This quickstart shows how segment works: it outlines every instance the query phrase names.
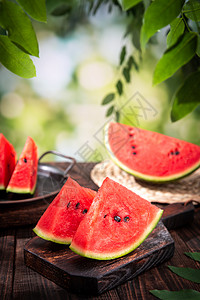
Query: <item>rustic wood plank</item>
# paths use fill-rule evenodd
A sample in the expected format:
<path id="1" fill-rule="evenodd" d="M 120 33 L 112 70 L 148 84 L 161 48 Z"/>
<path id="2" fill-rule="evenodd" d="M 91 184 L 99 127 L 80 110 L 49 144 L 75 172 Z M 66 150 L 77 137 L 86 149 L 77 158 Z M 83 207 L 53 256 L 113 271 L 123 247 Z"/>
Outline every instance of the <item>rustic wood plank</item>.
<path id="1" fill-rule="evenodd" d="M 160 222 L 151 234 L 136 250 L 125 256 L 117 259 L 106 261 L 101 261 L 84 258 L 74 253 L 66 245 L 58 245 L 48 241 L 43 240 L 37 236 L 26 244 L 25 249 L 25 261 L 26 265 L 32 268 L 41 274 L 67 289 L 78 293 L 91 294 L 100 294 L 115 287 L 120 284 L 135 277 L 142 272 L 168 259 L 173 255 L 174 247 L 173 241 L 170 235 L 162 223 Z"/>
<path id="2" fill-rule="evenodd" d="M 12 299 L 13 282 L 14 274 L 14 270 L 15 250 L 15 230 L 11 231 L 10 230 L 0 231 L 0 296 L 1 300 L 8 300 Z"/>

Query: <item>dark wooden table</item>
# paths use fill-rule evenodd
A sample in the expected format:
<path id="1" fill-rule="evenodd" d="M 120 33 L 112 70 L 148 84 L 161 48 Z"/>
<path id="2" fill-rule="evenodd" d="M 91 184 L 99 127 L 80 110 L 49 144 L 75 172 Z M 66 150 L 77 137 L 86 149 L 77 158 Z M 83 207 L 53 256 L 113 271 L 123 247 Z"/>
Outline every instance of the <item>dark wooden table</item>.
<path id="1" fill-rule="evenodd" d="M 194 289 L 200 292 L 200 284 L 196 284 L 181 278 L 170 271 L 167 266 L 170 265 L 180 267 L 200 268 L 200 264 L 185 256 L 183 252 L 193 252 L 200 251 L 200 208 L 196 207 L 193 221 L 179 228 L 171 229 L 170 233 L 174 240 L 175 244 L 175 251 L 174 255 L 170 260 L 141 274 L 135 278 L 107 292 L 95 297 L 79 295 L 71 293 L 45 278 L 26 266 L 24 262 L 24 246 L 35 235 L 32 230 L 35 224 L 29 224 L 20 226 L 20 219 L 18 226 L 6 227 L 0 229 L 0 299 L 13 299 L 32 300 L 46 299 L 50 300 L 63 299 L 100 299 L 104 300 L 109 299 L 146 299 L 150 300 L 157 299 L 149 293 L 149 290 L 156 289 L 176 290 L 185 289 Z M 72 178 L 73 177 L 83 185 L 91 187 L 92 183 L 88 175 L 92 165 L 84 165 L 75 168 L 71 173 Z M 27 223 L 31 223 L 32 214 L 31 209 L 27 210 Z M 6 214 L 6 210 L 2 212 L 0 206 L 0 218 L 2 213 Z M 38 219 L 36 211 L 35 214 Z"/>

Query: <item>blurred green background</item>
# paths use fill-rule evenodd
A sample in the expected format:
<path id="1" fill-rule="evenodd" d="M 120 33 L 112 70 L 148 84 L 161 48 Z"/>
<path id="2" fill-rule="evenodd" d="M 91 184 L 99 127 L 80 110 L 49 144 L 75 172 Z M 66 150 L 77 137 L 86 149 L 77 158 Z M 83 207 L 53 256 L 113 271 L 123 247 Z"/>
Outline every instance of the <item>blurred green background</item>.
<path id="1" fill-rule="evenodd" d="M 67 155 L 75 157 L 78 161 L 101 160 L 108 157 L 102 143 L 103 127 L 107 121 L 114 119 L 105 117 L 107 107 L 101 105 L 102 100 L 114 87 L 119 76 L 119 57 L 122 46 L 127 43 L 128 39 L 123 39 L 128 19 L 123 17 L 116 8 L 110 13 L 102 7 L 95 15 L 86 20 L 69 24 L 64 17 L 58 17 L 48 16 L 47 24 L 33 23 L 38 37 L 40 52 L 40 59 L 32 58 L 37 69 L 37 77 L 30 79 L 23 79 L 13 74 L 3 67 L 0 67 L 0 130 L 14 146 L 19 156 L 26 140 L 27 136 L 31 136 L 38 146 L 39 155 L 48 150 L 57 150 Z M 200 145 L 200 123 L 198 109 L 183 119 L 175 123 L 170 122 L 170 102 L 175 91 L 182 78 L 181 70 L 171 79 L 157 86 L 152 87 L 152 75 L 156 64 L 166 46 L 166 29 L 160 31 L 156 37 L 157 41 L 148 47 L 141 60 L 136 49 L 129 47 L 139 62 L 139 71 L 133 70 L 131 83 L 126 85 L 125 95 L 117 100 L 121 114 L 120 122 L 156 131 Z M 51 160 L 57 159 L 53 156 Z"/>

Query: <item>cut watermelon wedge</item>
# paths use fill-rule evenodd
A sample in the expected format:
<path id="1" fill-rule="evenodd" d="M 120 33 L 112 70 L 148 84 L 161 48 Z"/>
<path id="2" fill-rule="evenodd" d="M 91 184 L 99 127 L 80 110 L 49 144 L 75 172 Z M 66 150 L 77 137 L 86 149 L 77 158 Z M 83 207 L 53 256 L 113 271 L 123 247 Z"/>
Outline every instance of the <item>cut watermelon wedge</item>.
<path id="1" fill-rule="evenodd" d="M 6 139 L 2 133 L 0 133 L 0 190 L 5 190 L 8 184 L 15 167 L 17 158 L 15 150 L 12 144 Z"/>
<path id="2" fill-rule="evenodd" d="M 112 160 L 121 168 L 127 172 L 146 181 L 161 182 L 165 182 L 177 179 L 185 176 L 191 173 L 200 166 L 200 146 L 162 134 L 114 122 L 110 122 L 105 128 L 105 145 Z"/>
<path id="3" fill-rule="evenodd" d="M 33 230 L 37 235 L 44 239 L 63 244 L 70 244 L 76 230 L 79 224 L 87 213 L 95 195 L 96 195 L 96 192 L 88 188 L 81 187 L 76 181 L 69 177 L 57 196 L 55 198 L 41 217 L 36 226 Z"/>
<path id="4" fill-rule="evenodd" d="M 86 216 L 80 224 L 73 238 L 70 248 L 71 250 L 80 255 L 90 258 L 102 260 L 113 259 L 129 253 L 139 246 L 148 236 L 157 224 L 161 217 L 163 211 L 118 183 L 108 178 L 106 178 L 95 197 Z"/>
<path id="5" fill-rule="evenodd" d="M 35 190 L 37 178 L 38 158 L 37 146 L 31 137 L 28 137 L 26 141 L 25 145 L 18 161 L 11 178 L 8 185 L 7 190 L 9 192 L 26 194 L 28 193 L 33 194 Z"/>

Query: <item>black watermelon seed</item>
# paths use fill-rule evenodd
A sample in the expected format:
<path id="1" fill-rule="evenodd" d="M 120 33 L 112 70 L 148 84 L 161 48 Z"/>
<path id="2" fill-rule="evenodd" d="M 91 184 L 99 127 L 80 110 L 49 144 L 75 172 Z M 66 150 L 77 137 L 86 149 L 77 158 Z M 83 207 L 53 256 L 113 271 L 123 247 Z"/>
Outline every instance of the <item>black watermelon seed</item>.
<path id="1" fill-rule="evenodd" d="M 134 155 L 138 154 L 136 152 L 132 152 L 133 156 Z"/>
<path id="2" fill-rule="evenodd" d="M 76 208 L 77 210 L 80 205 L 79 201 L 76 205 Z"/>
<path id="3" fill-rule="evenodd" d="M 118 216 L 115 216 L 114 219 L 116 222 L 120 222 L 121 220 L 122 219 Z"/>
<path id="4" fill-rule="evenodd" d="M 27 163 L 27 159 L 25 158 L 22 160 L 26 163 Z"/>
<path id="5" fill-rule="evenodd" d="M 106 215 L 105 213 L 104 218 L 106 218 L 107 214 Z"/>
<path id="6" fill-rule="evenodd" d="M 128 222 L 130 220 L 129 216 L 125 216 L 127 217 L 124 217 L 124 222 Z"/>
<path id="7" fill-rule="evenodd" d="M 181 153 L 179 151 L 175 151 L 175 155 L 179 155 Z"/>
<path id="8" fill-rule="evenodd" d="M 72 202 L 68 202 L 67 207 L 68 209 L 70 207 L 71 203 Z"/>
<path id="9" fill-rule="evenodd" d="M 86 214 L 88 210 L 86 209 L 84 209 L 82 213 L 85 214 Z"/>
<path id="10" fill-rule="evenodd" d="M 131 146 L 133 150 L 134 148 L 135 150 L 135 146 Z"/>

